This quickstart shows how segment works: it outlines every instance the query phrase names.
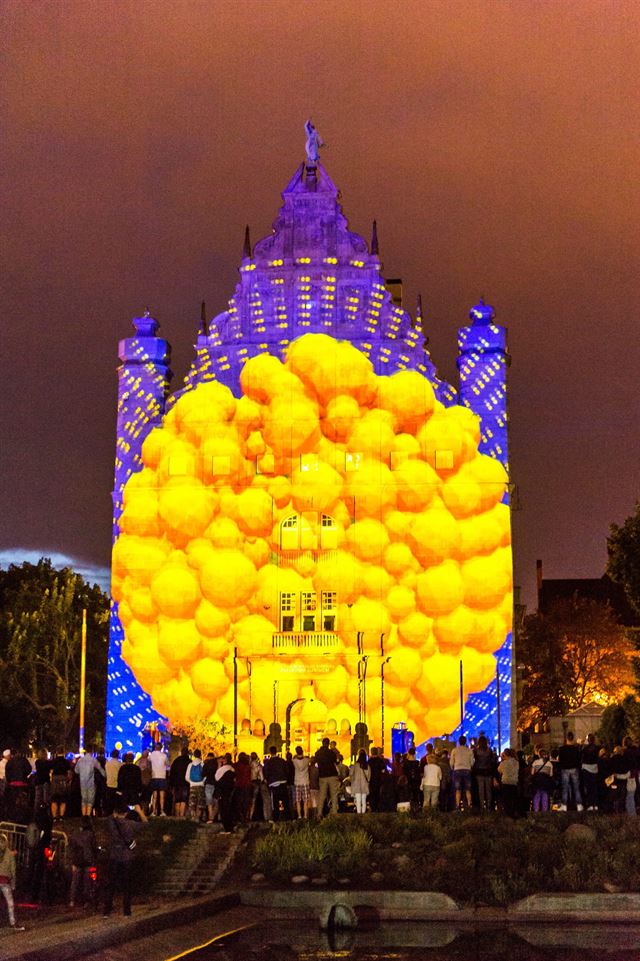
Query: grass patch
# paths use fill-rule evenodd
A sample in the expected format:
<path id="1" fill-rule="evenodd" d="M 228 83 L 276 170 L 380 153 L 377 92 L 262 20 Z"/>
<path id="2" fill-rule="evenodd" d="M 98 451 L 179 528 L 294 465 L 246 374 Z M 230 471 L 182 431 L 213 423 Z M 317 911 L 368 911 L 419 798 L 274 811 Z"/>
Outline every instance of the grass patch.
<path id="1" fill-rule="evenodd" d="M 262 871 L 272 883 L 288 883 L 293 875 L 302 874 L 334 881 L 349 877 L 351 885 L 392 889 L 442 891 L 461 903 L 504 905 L 531 894 L 542 892 L 594 892 L 606 890 L 612 885 L 624 891 L 640 891 L 640 867 L 636 854 L 640 840 L 640 820 L 624 816 L 567 814 L 535 815 L 515 822 L 498 814 L 443 814 L 431 811 L 415 816 L 389 814 L 329 817 L 321 822 L 284 822 L 255 841 L 250 862 L 253 869 Z M 569 829 L 572 824 L 586 825 L 590 830 Z"/>

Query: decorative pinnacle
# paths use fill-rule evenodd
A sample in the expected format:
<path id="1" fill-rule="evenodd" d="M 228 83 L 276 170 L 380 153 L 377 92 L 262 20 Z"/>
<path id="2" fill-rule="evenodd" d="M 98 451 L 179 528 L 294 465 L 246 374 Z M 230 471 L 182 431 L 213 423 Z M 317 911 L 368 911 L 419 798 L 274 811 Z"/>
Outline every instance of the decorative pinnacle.
<path id="1" fill-rule="evenodd" d="M 248 223 L 245 228 L 244 242 L 243 253 L 243 259 L 251 259 L 252 255 L 251 243 L 250 238 L 250 229 Z"/>
<path id="2" fill-rule="evenodd" d="M 423 345 L 425 349 L 428 347 L 429 342 L 429 338 L 426 332 L 426 319 L 423 313 L 422 297 L 420 292 L 417 296 L 416 317 L 417 325 L 421 331 L 423 336 Z"/>
<path id="3" fill-rule="evenodd" d="M 379 255 L 379 248 L 377 230 L 377 222 L 374 218 L 372 227 L 371 250 L 371 255 Z"/>
<path id="4" fill-rule="evenodd" d="M 304 126 L 306 137 L 306 153 L 308 166 L 314 166 L 318 163 L 319 157 L 319 149 L 325 145 L 310 119 L 305 122 Z"/>
<path id="5" fill-rule="evenodd" d="M 201 333 L 205 336 L 207 336 L 206 306 L 204 299 L 201 304 Z"/>

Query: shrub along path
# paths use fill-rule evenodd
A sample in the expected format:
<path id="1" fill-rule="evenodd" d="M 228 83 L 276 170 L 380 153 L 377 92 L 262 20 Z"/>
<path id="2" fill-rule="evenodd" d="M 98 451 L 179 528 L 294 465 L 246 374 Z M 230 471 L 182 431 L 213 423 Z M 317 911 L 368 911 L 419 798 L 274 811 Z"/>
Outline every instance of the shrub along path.
<path id="1" fill-rule="evenodd" d="M 640 832 L 640 819 L 611 815 L 555 813 L 536 815 L 514 821 L 502 815 L 428 812 L 415 816 L 391 814 L 341 815 L 318 822 L 288 822 L 275 825 L 273 830 L 252 840 L 246 866 L 236 863 L 235 881 L 246 887 L 252 871 L 263 873 L 267 884 L 290 885 L 293 877 L 303 876 L 322 885 L 385 890 L 435 891 L 447 894 L 461 905 L 502 906 L 539 892 L 640 892 L 640 860 L 637 855 Z"/>

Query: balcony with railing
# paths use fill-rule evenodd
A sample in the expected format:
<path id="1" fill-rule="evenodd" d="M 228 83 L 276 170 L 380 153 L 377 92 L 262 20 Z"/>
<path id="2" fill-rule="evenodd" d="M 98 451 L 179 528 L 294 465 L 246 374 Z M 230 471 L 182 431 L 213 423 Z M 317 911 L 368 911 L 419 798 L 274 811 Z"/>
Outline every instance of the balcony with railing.
<path id="1" fill-rule="evenodd" d="M 337 633 L 326 632 L 304 631 L 298 632 L 292 631 L 274 633 L 272 639 L 272 649 L 278 652 L 307 650 L 320 651 L 328 651 L 337 647 L 339 639 Z"/>

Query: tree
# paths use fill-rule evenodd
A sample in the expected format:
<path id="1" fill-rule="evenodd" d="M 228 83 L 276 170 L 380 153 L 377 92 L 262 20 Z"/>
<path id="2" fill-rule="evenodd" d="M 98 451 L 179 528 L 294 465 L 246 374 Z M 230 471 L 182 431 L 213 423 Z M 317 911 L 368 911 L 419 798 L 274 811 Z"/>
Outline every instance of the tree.
<path id="1" fill-rule="evenodd" d="M 547 613 L 538 612 L 525 618 L 518 646 L 518 659 L 523 665 L 523 686 L 519 712 L 519 726 L 524 729 L 534 722 L 553 716 L 562 716 L 590 701 L 604 704 L 619 700 L 630 692 L 633 681 L 631 661 L 632 647 L 623 627 L 619 625 L 609 605 L 576 595 L 570 599 L 557 601 Z"/>
<path id="2" fill-rule="evenodd" d="M 42 559 L 36 564 L 11 565 L 7 571 L 0 571 L 0 668 L 3 674 L 3 689 L 10 703 L 29 725 L 19 740 L 33 740 L 51 747 L 76 745 L 79 718 L 82 609 L 87 609 L 87 657 L 86 720 L 87 742 L 100 738 L 104 727 L 108 638 L 108 598 L 97 586 L 90 587 L 80 575 L 67 568 L 55 571 L 49 559 Z"/>
<path id="3" fill-rule="evenodd" d="M 635 611 L 640 615 L 640 500 L 635 505 L 635 512 L 626 519 L 621 527 L 612 523 L 610 530 L 610 534 L 607 540 L 608 559 L 607 572 L 612 580 L 619 582 L 623 587 L 628 600 Z"/>
<path id="4" fill-rule="evenodd" d="M 216 721 L 204 719 L 196 719 L 190 722 L 186 722 L 172 726 L 173 737 L 181 738 L 192 750 L 199 747 L 204 758 L 208 752 L 218 756 L 232 749 L 231 729 Z"/>
<path id="5" fill-rule="evenodd" d="M 610 751 L 614 746 L 622 744 L 624 737 L 628 735 L 637 741 L 640 736 L 640 703 L 630 694 L 619 703 L 611 704 L 606 707 L 601 720 L 598 736 Z"/>

